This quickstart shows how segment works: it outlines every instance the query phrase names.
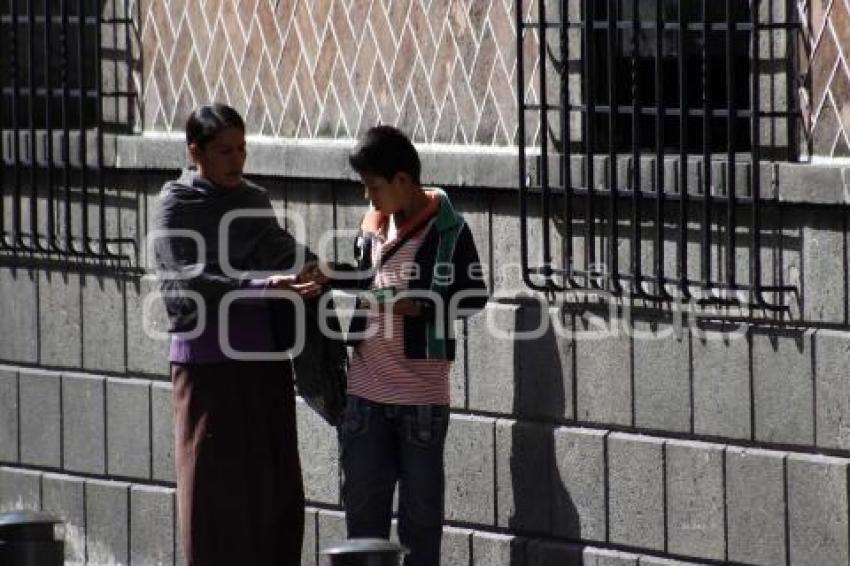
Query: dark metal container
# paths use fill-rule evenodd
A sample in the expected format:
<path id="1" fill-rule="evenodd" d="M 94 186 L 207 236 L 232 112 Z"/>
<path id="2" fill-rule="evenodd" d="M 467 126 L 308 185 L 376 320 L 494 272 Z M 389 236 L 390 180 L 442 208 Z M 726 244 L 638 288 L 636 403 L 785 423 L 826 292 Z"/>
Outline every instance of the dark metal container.
<path id="1" fill-rule="evenodd" d="M 407 553 L 407 548 L 385 539 L 371 538 L 356 538 L 347 540 L 335 546 L 324 549 L 321 554 L 330 557 L 329 566 L 399 566 L 403 555 Z"/>
<path id="2" fill-rule="evenodd" d="M 60 520 L 46 513 L 24 510 L 0 514 L 0 563 L 4 566 L 61 566 L 64 562 L 64 526 Z"/>

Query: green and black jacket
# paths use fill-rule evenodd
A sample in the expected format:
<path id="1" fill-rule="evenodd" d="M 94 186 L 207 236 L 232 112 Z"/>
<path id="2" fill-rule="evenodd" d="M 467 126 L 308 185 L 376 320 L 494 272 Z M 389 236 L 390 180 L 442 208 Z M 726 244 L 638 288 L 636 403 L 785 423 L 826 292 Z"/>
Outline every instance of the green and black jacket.
<path id="1" fill-rule="evenodd" d="M 427 192 L 439 199 L 439 207 L 415 256 L 419 276 L 408 280 L 408 291 L 429 291 L 440 296 L 442 301 L 416 297 L 422 311 L 422 316 L 404 317 L 403 336 L 405 355 L 411 359 L 440 359 L 453 360 L 455 356 L 453 324 L 456 318 L 470 315 L 484 307 L 489 298 L 483 270 L 470 228 L 462 217 L 453 207 L 447 195 L 442 190 L 428 188 Z M 353 280 L 335 282 L 334 287 L 352 287 L 364 290 L 372 288 L 375 274 L 372 263 L 372 247 L 379 235 L 373 231 L 375 211 L 371 210 L 364 218 L 355 241 L 356 272 L 364 275 Z M 362 332 L 366 326 L 366 316 L 353 316 L 350 332 Z M 453 299 L 458 293 L 464 293 L 457 301 L 454 314 L 448 312 Z M 437 322 L 443 322 L 442 332 L 437 331 Z M 436 308 L 443 308 L 442 316 L 438 316 Z"/>

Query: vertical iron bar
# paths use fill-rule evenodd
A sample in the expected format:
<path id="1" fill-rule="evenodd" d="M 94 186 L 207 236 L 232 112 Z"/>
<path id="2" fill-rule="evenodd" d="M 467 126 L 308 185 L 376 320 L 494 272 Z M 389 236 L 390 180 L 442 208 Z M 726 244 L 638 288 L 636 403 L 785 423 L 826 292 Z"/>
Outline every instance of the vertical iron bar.
<path id="1" fill-rule="evenodd" d="M 81 196 L 82 220 L 81 238 L 83 253 L 92 253 L 89 236 L 88 209 L 89 202 L 88 195 L 88 178 L 87 174 L 88 164 L 88 157 L 86 121 L 86 105 L 88 92 L 85 77 L 85 0 L 78 0 L 78 16 L 79 38 L 78 48 L 79 90 L 79 109 L 80 113 L 79 120 L 80 125 L 79 132 L 80 186 Z"/>
<path id="2" fill-rule="evenodd" d="M 587 173 L 586 215 L 587 239 L 585 245 L 585 263 L 586 273 L 585 284 L 587 288 L 597 288 L 598 284 L 593 277 L 595 253 L 594 188 L 594 123 L 595 105 L 593 87 L 594 70 L 593 65 L 593 34 L 595 13 L 594 6 L 594 0 L 586 0 L 585 26 L 583 39 L 584 47 L 584 71 L 582 79 L 583 88 L 585 92 L 585 165 Z"/>
<path id="3" fill-rule="evenodd" d="M 549 224 L 550 212 L 549 159 L 549 144 L 547 76 L 546 72 L 548 53 L 545 1 L 538 1 L 539 40 L 538 45 L 540 92 L 539 98 L 540 106 L 540 128 L 541 132 L 540 151 L 541 192 L 542 204 L 543 266 L 545 286 L 551 287 L 552 281 L 552 264 L 550 240 L 550 228 Z"/>
<path id="4" fill-rule="evenodd" d="M 94 68 L 96 121 L 96 181 L 99 198 L 99 246 L 98 253 L 103 256 L 107 254 L 106 213 L 106 197 L 103 176 L 103 101 L 102 76 L 102 11 L 96 5 L 95 14 L 95 32 L 92 36 L 95 42 L 95 57 L 93 63 Z M 113 16 L 115 8 L 113 2 Z M 113 80 L 118 80 L 116 75 Z"/>
<path id="5" fill-rule="evenodd" d="M 785 11 L 787 15 L 787 24 L 795 24 L 785 30 L 786 35 L 785 39 L 788 46 L 788 53 L 786 59 L 786 76 L 794 79 L 786 81 L 786 109 L 787 113 L 786 120 L 786 126 L 788 134 L 788 148 L 786 157 L 788 161 L 795 161 L 800 157 L 801 142 L 800 138 L 802 114 L 802 106 L 797 96 L 799 79 L 801 75 L 800 62 L 800 54 L 801 28 L 799 19 L 800 15 L 793 0 L 785 0 Z M 811 155 L 811 147 L 808 154 Z"/>
<path id="6" fill-rule="evenodd" d="M 711 229 L 712 197 L 711 184 L 712 178 L 711 163 L 710 140 L 711 109 L 709 105 L 708 86 L 708 75 L 709 71 L 708 56 L 708 48 L 710 39 L 709 26 L 709 11 L 708 6 L 709 0 L 702 0 L 702 15 L 703 33 L 701 86 L 703 102 L 703 137 L 702 141 L 703 149 L 703 203 L 701 265 L 702 286 L 705 291 L 711 287 L 711 249 L 712 233 Z"/>
<path id="7" fill-rule="evenodd" d="M 120 109 L 118 91 L 122 90 L 119 80 L 118 35 L 118 22 L 119 20 L 117 8 L 117 0 L 112 5 L 112 20 L 111 24 L 112 32 L 112 51 L 111 58 L 113 62 L 113 91 L 111 94 L 113 98 L 113 106 L 114 112 L 113 117 L 113 121 L 117 122 Z M 125 13 L 126 11 L 126 4 L 128 0 L 123 0 Z"/>
<path id="8" fill-rule="evenodd" d="M 70 152 L 69 85 L 70 81 L 69 74 L 70 60 L 69 56 L 68 17 L 68 0 L 61 0 L 61 78 L 62 88 L 63 168 L 64 198 L 64 229 L 65 233 L 64 252 L 68 254 L 74 254 L 74 249 L 72 238 L 71 189 Z"/>
<path id="9" fill-rule="evenodd" d="M 662 0 L 656 0 L 655 43 L 655 87 L 656 109 L 656 197 L 655 254 L 656 296 L 666 296 L 664 281 L 664 211 L 665 207 L 664 158 L 664 138 L 663 134 L 665 110 L 663 100 L 663 35 L 664 25 Z"/>
<path id="10" fill-rule="evenodd" d="M 54 165 L 53 130 L 52 111 L 53 97 L 51 68 L 52 54 L 52 44 L 51 40 L 52 30 L 52 12 L 50 0 L 44 0 L 44 24 L 45 28 L 44 47 L 45 59 L 44 63 L 45 75 L 45 117 L 46 151 L 47 155 L 46 166 L 47 206 L 47 248 L 52 252 L 58 251 L 56 244 L 55 222 Z"/>
<path id="11" fill-rule="evenodd" d="M 752 0 L 751 8 L 752 26 L 752 90 L 751 127 L 752 175 L 751 179 L 752 213 L 750 266 L 751 270 L 750 283 L 753 303 L 759 307 L 765 305 L 761 289 L 760 226 L 760 123 L 759 117 L 760 111 L 760 62 L 759 13 L 760 7 L 759 0 Z"/>
<path id="12" fill-rule="evenodd" d="M 0 84 L 0 250 L 8 250 L 5 231 L 5 217 L 6 209 L 5 205 L 6 187 L 6 169 L 7 165 L 5 147 L 5 114 L 6 102 L 5 89 Z M 2 66 L 3 56 L 4 51 L 0 56 L 0 66 Z"/>
<path id="13" fill-rule="evenodd" d="M 561 131 L 562 145 L 561 152 L 563 185 L 564 189 L 563 204 L 564 232 L 564 254 L 563 267 L 565 271 L 564 282 L 564 287 L 572 286 L 573 237 L 572 232 L 572 197 L 571 172 L 570 128 L 570 108 L 568 31 L 569 12 L 566 2 L 561 2 L 561 20 L 560 35 L 562 66 L 561 81 Z"/>
<path id="14" fill-rule="evenodd" d="M 36 64 L 35 41 L 35 0 L 29 0 L 28 5 L 28 65 L 27 74 L 29 91 L 28 102 L 29 128 L 30 139 L 29 148 L 30 203 L 29 217 L 30 221 L 30 240 L 28 248 L 32 250 L 41 250 L 38 231 L 38 202 L 39 198 L 38 181 L 38 168 L 36 130 L 36 101 L 35 68 Z"/>
<path id="15" fill-rule="evenodd" d="M 726 282 L 730 292 L 734 291 L 736 283 L 735 268 L 735 251 L 736 237 L 735 233 L 736 221 L 736 185 L 734 127 L 737 112 L 734 97 L 734 41 L 736 28 L 733 15 L 733 3 L 737 0 L 726 0 L 726 38 L 727 114 L 727 229 Z"/>
<path id="16" fill-rule="evenodd" d="M 679 78 L 679 107 L 680 111 L 679 130 L 679 190 L 680 196 L 679 219 L 680 230 L 679 235 L 679 285 L 683 300 L 687 300 L 691 297 L 688 285 L 688 257 L 687 252 L 688 230 L 688 186 L 687 129 L 688 111 L 686 91 L 687 85 L 687 73 L 686 54 L 687 44 L 686 40 L 687 21 L 685 10 L 686 4 L 684 0 L 679 0 L 678 6 L 679 14 L 678 54 Z"/>
<path id="17" fill-rule="evenodd" d="M 641 110 L 639 98 L 639 43 L 640 33 L 639 0 L 633 0 L 632 29 L 632 68 L 631 87 L 632 109 L 632 214 L 632 261 L 633 293 L 639 297 L 644 296 L 643 280 L 641 262 L 641 165 L 640 161 L 641 157 L 639 138 L 640 134 L 640 118 Z"/>
<path id="18" fill-rule="evenodd" d="M 132 57 L 133 53 L 133 27 L 131 24 L 133 20 L 130 15 L 130 9 L 128 5 L 131 0 L 125 0 L 125 54 L 127 95 L 125 96 L 127 128 L 128 132 L 134 128 L 131 119 L 135 110 L 139 110 L 139 115 L 138 117 L 140 125 L 144 123 L 142 110 L 137 108 L 134 94 L 129 94 L 134 91 L 132 69 L 133 71 L 133 61 Z M 135 21 L 141 21 L 141 11 L 138 3 L 134 3 L 135 12 Z"/>
<path id="19" fill-rule="evenodd" d="M 13 204 L 13 230 L 12 239 L 15 251 L 23 247 L 21 232 L 22 197 L 21 193 L 20 148 L 19 99 L 19 89 L 18 76 L 19 72 L 18 33 L 18 11 L 17 0 L 10 0 L 11 6 L 10 49 L 10 60 L 12 84 L 12 101 L 11 105 L 12 123 L 12 148 L 14 197 Z"/>
<path id="20" fill-rule="evenodd" d="M 617 166 L 617 153 L 615 145 L 615 118 L 617 114 L 617 110 L 615 83 L 616 78 L 615 67 L 616 56 L 615 52 L 617 45 L 616 37 L 617 31 L 617 0 L 608 0 L 608 27 L 607 34 L 608 62 L 608 96 L 609 102 L 608 125 L 609 159 L 609 189 L 610 193 L 609 214 L 609 271 L 610 290 L 616 294 L 621 292 L 619 277 L 618 252 L 618 209 Z"/>
<path id="21" fill-rule="evenodd" d="M 516 0 L 517 67 L 517 86 L 518 119 L 519 179 L 520 234 L 520 248 L 522 276 L 525 283 L 529 285 L 528 260 L 527 229 L 526 177 L 527 173 L 526 163 L 525 116 L 526 110 L 524 86 L 525 73 L 524 64 L 524 41 L 523 0 Z"/>

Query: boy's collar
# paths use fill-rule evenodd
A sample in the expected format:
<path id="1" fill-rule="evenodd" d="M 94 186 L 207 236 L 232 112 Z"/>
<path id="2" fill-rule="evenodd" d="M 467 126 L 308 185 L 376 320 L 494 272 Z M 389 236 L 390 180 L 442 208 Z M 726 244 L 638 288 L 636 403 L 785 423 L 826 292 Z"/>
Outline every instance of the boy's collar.
<path id="1" fill-rule="evenodd" d="M 423 192 L 428 197 L 427 204 L 411 217 L 405 220 L 404 223 L 398 226 L 399 236 L 403 235 L 408 230 L 418 225 L 427 218 L 437 215 L 441 208 L 442 202 L 442 191 L 424 188 Z M 368 233 L 380 233 L 384 231 L 390 216 L 371 208 L 365 215 L 361 225 L 361 231 Z"/>

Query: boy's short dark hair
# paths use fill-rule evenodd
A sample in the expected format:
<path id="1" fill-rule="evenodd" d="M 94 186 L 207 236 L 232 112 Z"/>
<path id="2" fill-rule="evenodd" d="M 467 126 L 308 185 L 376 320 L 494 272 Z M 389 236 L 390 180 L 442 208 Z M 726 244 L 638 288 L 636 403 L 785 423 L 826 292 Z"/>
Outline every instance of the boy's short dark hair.
<path id="1" fill-rule="evenodd" d="M 197 107 L 190 115 L 186 123 L 185 129 L 187 145 L 195 144 L 202 149 L 220 132 L 230 127 L 235 127 L 245 132 L 245 125 L 244 121 L 238 112 L 230 106 L 220 103 L 214 103 Z"/>
<path id="2" fill-rule="evenodd" d="M 397 173 L 403 172 L 408 174 L 416 184 L 420 183 L 421 165 L 418 153 L 408 137 L 397 128 L 386 125 L 371 127 L 365 134 L 349 157 L 349 162 L 353 169 L 361 174 L 375 175 L 391 181 Z"/>

